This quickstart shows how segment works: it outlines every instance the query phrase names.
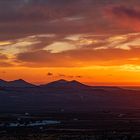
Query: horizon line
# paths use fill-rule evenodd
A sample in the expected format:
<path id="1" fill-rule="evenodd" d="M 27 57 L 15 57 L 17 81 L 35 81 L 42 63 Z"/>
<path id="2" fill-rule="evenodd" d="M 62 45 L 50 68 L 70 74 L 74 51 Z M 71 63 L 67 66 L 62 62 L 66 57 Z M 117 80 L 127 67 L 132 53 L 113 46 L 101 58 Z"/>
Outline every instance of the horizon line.
<path id="1" fill-rule="evenodd" d="M 89 86 L 103 86 L 110 87 L 108 86 L 112 87 L 110 86 L 126 87 L 128 86 L 129 87 L 140 87 L 140 83 L 136 83 L 132 82 L 133 83 L 127 82 L 128 83 L 124 82 L 119 83 L 121 82 L 82 82 L 79 80 L 72 79 L 74 80 L 60 79 L 62 78 L 50 81 L 46 82 L 48 81 L 44 82 L 46 81 L 38 82 L 29 82 L 28 80 L 20 79 L 22 78 L 12 80 L 8 80 L 2 79 L 0 77 L 0 80 L 2 80 L 6 82 L 11 82 L 15 81 L 22 80 L 30 84 L 35 85 L 37 86 L 42 85 L 48 84 L 52 82 L 63 80 L 70 82 L 71 81 L 75 81 L 79 82 L 83 84 L 85 84 Z"/>

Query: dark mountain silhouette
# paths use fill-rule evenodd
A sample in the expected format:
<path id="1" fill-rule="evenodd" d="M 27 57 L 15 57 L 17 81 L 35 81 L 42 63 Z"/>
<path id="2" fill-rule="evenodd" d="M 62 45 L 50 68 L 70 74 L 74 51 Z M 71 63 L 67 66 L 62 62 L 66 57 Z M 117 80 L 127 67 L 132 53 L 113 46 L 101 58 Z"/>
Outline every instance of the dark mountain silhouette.
<path id="1" fill-rule="evenodd" d="M 5 81 L 1 79 L 0 80 L 0 86 L 3 86 L 1 87 L 6 86 L 7 86 L 7 81 Z"/>
<path id="2" fill-rule="evenodd" d="M 90 86 L 81 83 L 75 80 L 69 81 L 62 79 L 56 81 L 43 85 L 41 85 L 41 87 L 45 87 L 48 88 L 46 87 L 52 88 L 50 87 L 55 88 L 85 88 Z"/>
<path id="3" fill-rule="evenodd" d="M 116 87 L 109 87 L 99 86 L 101 87 L 89 86 L 85 85 L 79 82 L 74 80 L 72 81 L 67 81 L 62 79 L 57 81 L 52 82 L 44 85 L 39 86 L 35 86 L 21 79 L 17 80 L 8 82 L 1 80 L 0 81 L 1 87 L 5 85 L 6 84 L 5 88 L 0 88 L 0 112 L 35 112 L 59 111 L 63 110 L 67 112 L 79 111 L 83 112 L 92 111 L 106 110 L 125 109 L 130 109 L 134 108 L 135 109 L 140 108 L 140 91 L 136 91 L 123 89 Z M 31 88 L 28 87 L 33 87 Z"/>
<path id="4" fill-rule="evenodd" d="M 16 80 L 8 82 L 8 85 L 11 87 L 32 87 L 36 86 L 32 84 L 25 81 L 21 79 L 17 79 L 19 80 Z"/>
<path id="5" fill-rule="evenodd" d="M 48 88 L 78 88 L 76 89 L 85 88 L 92 88 L 96 90 L 98 89 L 103 90 L 123 90 L 119 87 L 107 86 L 89 86 L 85 84 L 81 83 L 78 81 L 74 80 L 70 81 L 62 79 L 55 81 L 45 84 L 39 86 L 39 87 Z M 18 79 L 13 81 L 7 81 L 0 79 L 0 87 L 37 87 L 37 86 L 30 83 L 22 79 Z"/>
<path id="6" fill-rule="evenodd" d="M 21 79 L 17 79 L 19 80 L 9 81 L 0 80 L 0 86 L 3 87 L 32 87 L 36 86 L 32 84 L 25 81 Z"/>
<path id="7" fill-rule="evenodd" d="M 96 89 L 109 90 L 109 91 L 118 90 L 125 90 L 123 88 L 115 86 L 95 86 L 92 88 Z"/>

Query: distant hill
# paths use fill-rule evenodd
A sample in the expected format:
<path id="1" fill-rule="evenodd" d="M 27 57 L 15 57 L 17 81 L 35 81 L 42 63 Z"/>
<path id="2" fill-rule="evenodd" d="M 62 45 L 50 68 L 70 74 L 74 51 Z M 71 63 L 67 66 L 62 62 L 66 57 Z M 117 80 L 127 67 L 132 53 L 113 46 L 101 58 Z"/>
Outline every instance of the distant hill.
<path id="1" fill-rule="evenodd" d="M 87 112 L 105 110 L 116 110 L 121 109 L 119 110 L 125 109 L 123 110 L 130 109 L 136 109 L 140 108 L 140 91 L 122 89 L 118 87 L 95 86 L 90 86 L 86 85 L 74 80 L 72 81 L 68 81 L 63 79 L 46 84 L 38 86 L 35 86 L 21 79 L 17 80 L 11 81 L 8 82 L 3 80 L 0 80 L 0 87 L 4 87 L 5 88 L 0 88 L 0 112 L 35 112 L 59 112 L 63 111 L 70 112 L 78 112 L 76 111 Z M 28 87 L 32 87 L 33 88 L 28 88 Z"/>
<path id="2" fill-rule="evenodd" d="M 83 88 L 90 87 L 90 86 L 83 84 L 75 80 L 69 81 L 62 79 L 58 80 L 53 82 L 51 82 L 47 84 L 41 85 L 41 87 L 45 87 L 48 88 L 46 87 L 52 88 L 50 87 L 54 88 L 52 87 L 57 88 Z"/>
<path id="3" fill-rule="evenodd" d="M 13 87 L 32 87 L 36 86 L 32 84 L 25 81 L 21 79 L 17 79 L 19 80 L 16 80 L 8 82 L 8 86 Z"/>
<path id="4" fill-rule="evenodd" d="M 94 89 L 100 89 L 112 91 L 115 90 L 125 90 L 123 88 L 115 86 L 93 86 Z"/>
<path id="5" fill-rule="evenodd" d="M 36 86 L 32 84 L 25 81 L 21 79 L 17 79 L 19 80 L 9 81 L 0 80 L 0 86 L 3 87 L 34 87 Z"/>
<path id="6" fill-rule="evenodd" d="M 103 90 L 122 90 L 122 88 L 113 86 L 91 86 L 87 85 L 75 80 L 70 81 L 62 79 L 55 81 L 45 84 L 39 85 L 39 87 L 46 88 L 56 88 L 71 89 L 78 88 L 76 89 L 86 88 L 91 89 L 91 88 L 95 90 L 100 90 L 98 89 Z M 20 88 L 25 87 L 37 87 L 37 86 L 30 83 L 22 79 L 19 79 L 11 81 L 7 81 L 0 79 L 0 87 L 22 87 Z"/>
<path id="7" fill-rule="evenodd" d="M 2 87 L 7 86 L 8 82 L 1 79 L 0 80 L 0 86 Z"/>

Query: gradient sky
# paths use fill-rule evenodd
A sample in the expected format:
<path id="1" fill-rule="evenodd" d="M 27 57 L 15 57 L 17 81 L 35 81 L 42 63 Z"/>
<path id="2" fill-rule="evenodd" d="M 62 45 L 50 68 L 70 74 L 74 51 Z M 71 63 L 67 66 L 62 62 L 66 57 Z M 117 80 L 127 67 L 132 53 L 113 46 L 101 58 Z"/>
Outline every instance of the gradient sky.
<path id="1" fill-rule="evenodd" d="M 66 79 L 70 80 L 74 79 L 94 85 L 140 85 L 140 7 L 139 9 L 140 1 L 138 0 L 0 0 L 0 79 L 12 80 L 21 78 L 30 82 L 37 83 L 44 83 L 59 79 Z"/>

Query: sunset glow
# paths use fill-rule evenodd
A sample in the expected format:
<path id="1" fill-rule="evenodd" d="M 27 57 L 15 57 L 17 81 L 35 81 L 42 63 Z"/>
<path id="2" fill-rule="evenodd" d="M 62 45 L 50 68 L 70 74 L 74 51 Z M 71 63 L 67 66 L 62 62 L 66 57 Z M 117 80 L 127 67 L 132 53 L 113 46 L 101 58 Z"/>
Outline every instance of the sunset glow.
<path id="1" fill-rule="evenodd" d="M 46 83 L 54 80 L 61 79 L 73 80 L 73 79 L 92 85 L 125 85 L 140 86 L 140 10 L 138 6 L 140 4 L 140 0 L 126 1 L 117 0 L 119 1 L 109 0 L 108 2 L 104 0 L 95 1 L 91 0 L 58 0 L 36 0 L 27 0 L 29 1 L 21 0 L 14 0 L 10 2 L 6 1 L 0 2 L 0 58 L 0 79 L 11 80 L 22 78 L 23 79 L 36 84 Z"/>

